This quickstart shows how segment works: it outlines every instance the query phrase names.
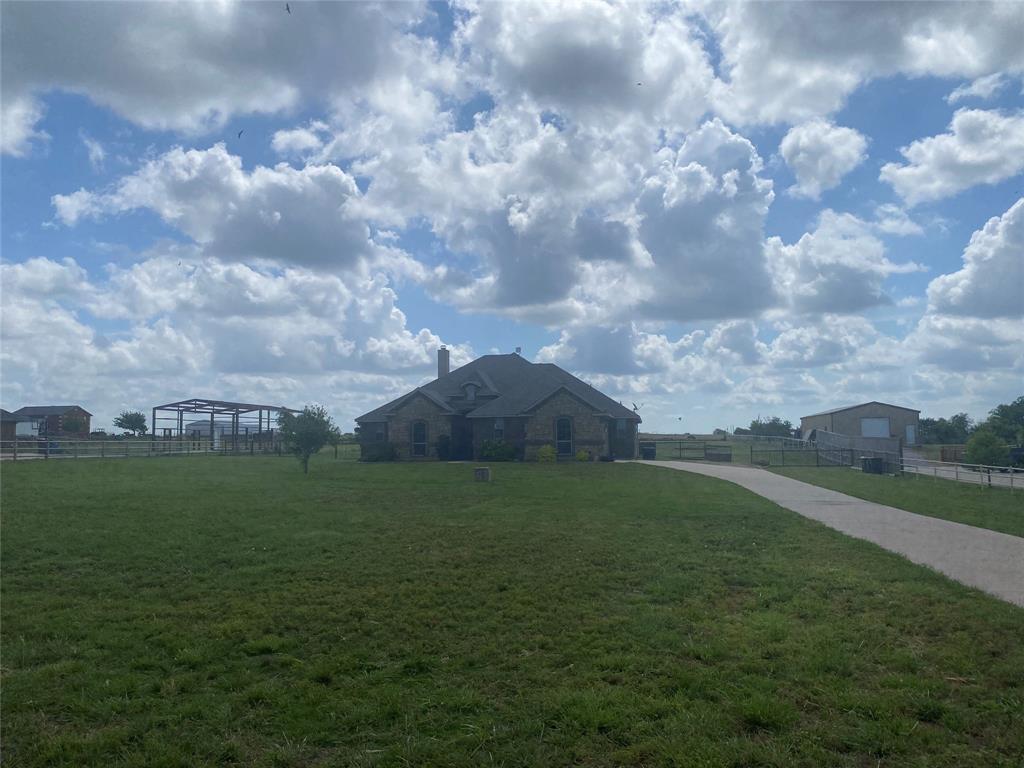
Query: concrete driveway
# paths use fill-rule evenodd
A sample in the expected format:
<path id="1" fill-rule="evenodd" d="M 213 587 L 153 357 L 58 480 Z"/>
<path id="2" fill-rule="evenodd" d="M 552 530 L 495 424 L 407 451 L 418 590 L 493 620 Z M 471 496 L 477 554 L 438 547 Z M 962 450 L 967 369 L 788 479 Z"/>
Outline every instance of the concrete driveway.
<path id="1" fill-rule="evenodd" d="M 799 514 L 854 537 L 869 541 L 919 564 L 928 566 L 966 585 L 980 589 L 1013 604 L 1024 607 L 1024 538 L 913 513 L 860 499 L 805 483 L 758 468 L 741 466 L 672 461 L 639 461 L 652 466 L 700 474 L 732 482 Z"/>

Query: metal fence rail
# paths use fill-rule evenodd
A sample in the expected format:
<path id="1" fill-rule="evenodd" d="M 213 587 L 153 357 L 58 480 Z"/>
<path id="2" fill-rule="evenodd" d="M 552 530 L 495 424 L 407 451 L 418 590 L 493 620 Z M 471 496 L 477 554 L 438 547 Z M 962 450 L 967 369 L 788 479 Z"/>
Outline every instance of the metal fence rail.
<path id="1" fill-rule="evenodd" d="M 865 459 L 875 460 L 877 472 L 892 475 L 906 474 L 916 477 L 931 477 L 973 483 L 987 487 L 1006 487 L 1012 491 L 1024 489 L 1024 468 L 999 466 L 961 464 L 904 458 L 900 453 L 852 447 L 838 447 L 782 438 L 766 439 L 738 443 L 730 436 L 729 441 L 685 440 L 657 440 L 640 442 L 641 457 L 665 460 L 725 461 L 767 467 L 783 466 L 800 467 L 833 467 L 862 469 Z M 645 446 L 653 447 L 653 456 L 643 454 Z"/>
<path id="2" fill-rule="evenodd" d="M 798 438 L 775 436 L 753 435 L 734 435 L 730 434 L 727 439 L 729 441 L 742 441 L 751 443 L 754 446 L 759 446 L 763 444 L 796 449 L 807 448 L 811 445 L 806 439 Z"/>
<path id="3" fill-rule="evenodd" d="M 170 439 L 134 438 L 103 440 L 52 438 L 24 438 L 0 441 L 0 460 L 9 461 L 62 459 L 151 457 L 164 456 L 223 455 L 290 455 L 282 440 L 241 439 L 212 441 L 208 438 L 176 437 Z M 326 447 L 323 452 L 337 459 L 356 460 L 359 454 L 358 444 L 353 441 L 343 441 L 337 445 Z"/>
<path id="4" fill-rule="evenodd" d="M 1024 468 L 986 465 L 979 465 L 911 459 L 903 459 L 901 468 L 903 473 L 917 477 L 930 477 L 972 483 L 987 487 L 1008 487 L 1011 491 L 1024 488 Z"/>
<path id="5" fill-rule="evenodd" d="M 639 442 L 641 457 L 645 457 L 645 445 L 648 457 L 653 447 L 653 458 L 665 460 L 693 460 L 730 461 L 736 463 L 750 463 L 752 453 L 761 450 L 788 450 L 786 438 L 769 438 L 759 442 L 734 441 L 731 437 L 727 440 L 675 439 L 643 440 Z M 802 448 L 806 447 L 805 443 L 795 442 Z"/>

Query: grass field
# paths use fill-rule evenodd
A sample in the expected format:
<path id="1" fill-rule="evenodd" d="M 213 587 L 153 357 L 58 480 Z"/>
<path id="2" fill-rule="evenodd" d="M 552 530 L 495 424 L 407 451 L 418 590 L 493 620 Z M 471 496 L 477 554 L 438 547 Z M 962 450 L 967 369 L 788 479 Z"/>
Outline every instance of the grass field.
<path id="1" fill-rule="evenodd" d="M 292 458 L 206 457 L 20 463 L 2 466 L 3 759 L 8 766 L 216 765 L 301 766 L 563 766 L 1020 766 L 1024 750 L 1024 612 L 862 542 L 849 539 L 723 482 L 636 464 L 495 465 L 493 484 L 472 483 L 470 465 L 365 465 L 316 457 L 307 478 Z"/>
<path id="2" fill-rule="evenodd" d="M 772 471 L 809 483 L 858 497 L 920 514 L 949 520 L 1024 537 L 1024 488 L 1011 492 L 1009 488 L 985 487 L 925 476 L 906 475 L 900 476 L 870 475 L 846 468 L 810 468 L 772 467 Z"/>

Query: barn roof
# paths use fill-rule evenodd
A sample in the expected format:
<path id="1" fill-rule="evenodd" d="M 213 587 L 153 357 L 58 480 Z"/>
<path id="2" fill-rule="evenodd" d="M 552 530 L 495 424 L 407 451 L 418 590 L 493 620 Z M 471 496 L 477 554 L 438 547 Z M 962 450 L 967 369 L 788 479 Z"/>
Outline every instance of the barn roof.
<path id="1" fill-rule="evenodd" d="M 829 415 L 850 410 L 868 405 L 879 405 L 900 410 L 911 411 L 909 412 L 920 413 L 920 409 L 914 409 L 896 405 L 885 403 L 878 401 L 870 401 L 863 403 L 837 408 L 808 415 L 800 418 L 809 418 L 818 416 Z"/>
<path id="2" fill-rule="evenodd" d="M 23 416 L 28 417 L 37 416 L 42 417 L 55 416 L 61 416 L 74 409 L 78 409 L 89 416 L 93 415 L 80 406 L 74 405 L 52 405 L 50 406 L 26 406 L 21 408 L 14 412 L 14 416 Z"/>

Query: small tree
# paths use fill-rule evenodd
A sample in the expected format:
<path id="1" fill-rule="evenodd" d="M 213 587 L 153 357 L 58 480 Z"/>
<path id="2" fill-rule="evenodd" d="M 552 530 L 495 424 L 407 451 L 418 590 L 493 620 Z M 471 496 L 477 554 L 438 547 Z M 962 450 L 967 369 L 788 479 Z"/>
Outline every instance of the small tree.
<path id="1" fill-rule="evenodd" d="M 964 458 L 967 463 L 981 465 L 1006 466 L 1009 462 L 1009 451 L 1008 447 L 999 436 L 988 428 L 981 428 L 976 430 L 968 442 L 965 449 Z"/>
<path id="2" fill-rule="evenodd" d="M 1000 404 L 991 411 L 985 425 L 1006 442 L 1019 442 L 1024 436 L 1024 395 L 1008 404 Z"/>
<path id="3" fill-rule="evenodd" d="M 147 432 L 146 417 L 142 412 L 124 410 L 113 420 L 113 425 L 118 428 L 132 433 L 133 436 L 145 435 Z"/>
<path id="4" fill-rule="evenodd" d="M 305 407 L 301 413 L 281 412 L 278 418 L 278 423 L 283 440 L 288 450 L 296 455 L 303 467 L 304 474 L 308 474 L 309 459 L 326 445 L 339 438 L 340 434 L 324 406 L 315 405 Z"/>
<path id="5" fill-rule="evenodd" d="M 750 423 L 750 434 L 761 436 L 784 437 L 792 437 L 793 427 L 790 421 L 784 420 L 777 416 L 765 419 L 757 418 Z"/>

